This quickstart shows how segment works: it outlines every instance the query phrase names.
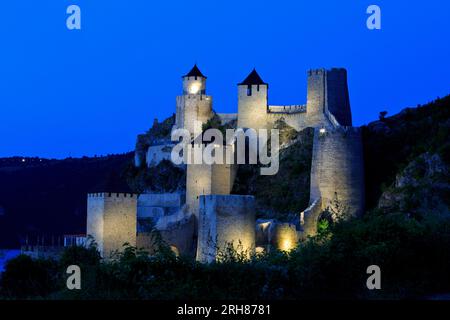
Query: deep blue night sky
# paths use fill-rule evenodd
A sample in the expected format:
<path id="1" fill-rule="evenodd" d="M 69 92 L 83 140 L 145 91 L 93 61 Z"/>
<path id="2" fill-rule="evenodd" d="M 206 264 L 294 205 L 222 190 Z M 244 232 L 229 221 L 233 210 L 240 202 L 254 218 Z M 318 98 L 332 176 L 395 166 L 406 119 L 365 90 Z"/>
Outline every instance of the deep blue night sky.
<path id="1" fill-rule="evenodd" d="M 450 2 L 433 0 L 423 1 L 362 0 L 326 1 L 217 1 L 81 0 L 13 0 L 0 4 L 0 157 L 17 155 L 61 158 L 65 157 L 126 152 L 133 149 L 136 135 L 148 129 L 156 116 L 160 121 L 175 112 L 175 96 L 181 92 L 181 76 L 197 62 L 202 72 L 208 76 L 208 93 L 214 96 L 214 110 L 221 112 L 237 112 L 237 84 L 255 67 L 270 86 L 269 104 L 301 104 L 306 102 L 306 71 L 311 68 L 326 67 L 344 67 L 348 69 L 350 94 L 354 124 L 361 125 L 376 119 L 380 110 L 386 110 L 392 115 L 405 107 L 427 102 L 450 93 Z M 82 31 L 69 31 L 66 27 L 66 7 L 77 3 L 82 9 Z M 366 8 L 371 4 L 378 4 L 382 10 L 382 31 L 369 31 L 366 27 Z"/>

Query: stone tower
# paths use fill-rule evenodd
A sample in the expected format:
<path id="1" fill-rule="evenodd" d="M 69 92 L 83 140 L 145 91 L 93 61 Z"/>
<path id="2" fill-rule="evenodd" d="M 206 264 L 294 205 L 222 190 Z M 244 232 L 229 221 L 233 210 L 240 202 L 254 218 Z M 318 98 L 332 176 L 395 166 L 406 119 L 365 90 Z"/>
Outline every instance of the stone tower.
<path id="1" fill-rule="evenodd" d="M 339 126 L 325 130 L 316 128 L 314 134 L 313 153 L 311 173 L 311 184 L 310 203 L 320 198 L 321 210 L 329 209 L 336 212 L 340 211 L 347 216 L 357 216 L 362 215 L 364 209 L 365 201 L 364 167 L 362 138 L 360 128 L 352 127 Z M 336 205 L 340 206 L 337 210 Z"/>
<path id="2" fill-rule="evenodd" d="M 254 252 L 255 246 L 255 200 L 253 196 L 237 195 L 203 195 L 199 197 L 200 207 L 199 223 L 198 234 L 197 257 L 198 261 L 210 263 L 216 260 L 220 252 L 224 252 L 228 246 L 233 246 L 237 253 L 243 254 L 249 257 Z"/>
<path id="3" fill-rule="evenodd" d="M 176 128 L 187 129 L 192 135 L 196 132 L 201 132 L 201 125 L 207 121 L 212 117 L 212 97 L 206 95 L 206 78 L 195 64 L 191 71 L 183 76 L 183 95 L 176 97 Z"/>
<path id="4" fill-rule="evenodd" d="M 88 194 L 87 205 L 87 235 L 92 236 L 98 247 L 98 249 L 102 257 L 109 258 L 111 253 L 115 251 L 122 251 L 125 243 L 136 247 L 137 201 L 138 196 L 134 194 L 110 193 L 96 193 L 94 194 Z"/>
<path id="5" fill-rule="evenodd" d="M 307 110 L 306 114 L 307 122 L 306 120 L 307 125 L 311 127 L 315 127 L 319 124 L 324 122 L 324 115 L 326 103 L 326 75 L 327 71 L 325 69 L 309 70 L 308 72 L 307 89 Z"/>
<path id="6" fill-rule="evenodd" d="M 186 203 L 188 206 L 190 211 L 195 217 L 195 221 L 198 222 L 199 198 L 202 195 L 208 195 L 212 194 L 221 195 L 229 195 L 232 190 L 235 177 L 237 170 L 237 166 L 230 164 L 187 164 L 186 185 Z"/>
<path id="7" fill-rule="evenodd" d="M 244 81 L 238 84 L 238 127 L 241 128 L 266 129 L 267 123 L 268 97 L 268 84 L 263 81 L 255 69 L 253 70 Z"/>
<path id="8" fill-rule="evenodd" d="M 352 126 L 352 118 L 350 104 L 348 87 L 347 82 L 347 73 L 346 69 L 342 68 L 335 68 L 328 70 L 326 75 L 327 81 L 327 110 L 332 113 L 341 126 Z"/>
<path id="9" fill-rule="evenodd" d="M 341 126 L 351 126 L 352 122 L 347 81 L 347 73 L 345 69 L 341 68 L 334 68 L 330 70 L 322 69 L 310 70 L 308 73 L 307 100 L 307 105 L 306 122 L 309 127 L 317 127 L 321 126 L 327 122 L 324 114 L 331 113 Z"/>

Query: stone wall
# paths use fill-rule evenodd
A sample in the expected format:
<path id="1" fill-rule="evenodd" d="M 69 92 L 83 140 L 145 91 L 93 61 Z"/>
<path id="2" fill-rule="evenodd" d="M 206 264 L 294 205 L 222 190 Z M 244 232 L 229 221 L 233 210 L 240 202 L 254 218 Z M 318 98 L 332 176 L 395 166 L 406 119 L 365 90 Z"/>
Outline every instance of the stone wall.
<path id="1" fill-rule="evenodd" d="M 206 83 L 207 79 L 199 76 L 191 76 L 189 77 L 183 77 L 183 95 L 196 94 L 205 94 L 206 90 Z M 195 92 L 192 90 L 194 88 Z"/>
<path id="2" fill-rule="evenodd" d="M 287 124 L 299 131 L 307 127 L 318 127 L 327 126 L 328 122 L 324 115 L 326 110 L 334 114 L 341 125 L 351 126 L 351 115 L 348 88 L 347 85 L 347 73 L 345 69 L 337 68 L 330 69 L 332 70 L 320 69 L 312 70 L 308 71 L 307 84 L 307 101 L 306 105 L 281 106 L 268 106 L 268 86 L 264 85 L 257 86 L 255 85 L 251 86 L 251 96 L 247 94 L 248 86 L 244 85 L 238 86 L 238 128 L 270 129 L 277 120 L 283 118 Z"/>
<path id="3" fill-rule="evenodd" d="M 232 189 L 237 170 L 237 165 L 219 164 L 207 165 L 209 164 L 192 164 L 187 165 L 186 190 L 186 203 L 188 206 L 191 213 L 193 213 L 198 222 L 199 196 L 204 195 L 216 194 L 221 195 L 229 195 Z"/>
<path id="4" fill-rule="evenodd" d="M 194 216 L 186 216 L 185 218 L 168 224 L 163 228 L 158 230 L 163 241 L 178 255 L 185 255 L 195 257 L 194 227 Z M 157 248 L 155 241 L 155 235 L 148 233 L 137 233 L 137 247 L 143 249 L 151 254 L 153 254 Z"/>
<path id="5" fill-rule="evenodd" d="M 151 218 L 155 223 L 164 216 L 176 213 L 176 211 L 180 209 L 182 204 L 181 194 L 177 193 L 166 193 L 162 194 L 143 194 L 139 196 L 137 204 L 137 219 L 146 219 Z"/>
<path id="6" fill-rule="evenodd" d="M 200 196 L 199 227 L 198 232 L 197 255 L 197 260 L 203 262 L 212 262 L 216 260 L 220 251 L 224 250 L 228 244 L 232 244 L 237 252 L 243 253 L 249 255 L 254 251 L 255 245 L 255 202 L 253 196 L 225 195 L 207 195 L 205 196 Z"/>
<path id="7" fill-rule="evenodd" d="M 336 207 L 336 203 L 340 203 L 341 209 L 349 216 L 359 215 L 363 213 L 365 188 L 364 183 L 364 169 L 361 130 L 359 128 L 349 127 L 337 127 L 339 128 L 327 129 L 324 133 L 317 127 L 314 132 L 313 153 L 311 175 L 311 201 L 321 199 L 322 210 L 328 208 L 339 211 Z"/>
<path id="8" fill-rule="evenodd" d="M 277 220 L 271 219 L 259 219 L 256 221 L 255 232 L 255 246 L 258 247 L 263 248 L 263 250 L 268 250 L 271 242 L 273 231 L 273 226 L 275 225 L 276 221 Z"/>
<path id="9" fill-rule="evenodd" d="M 220 119 L 221 120 L 221 124 L 223 125 L 232 121 L 233 121 L 237 120 L 238 116 L 238 114 L 236 113 L 229 114 L 223 113 L 217 113 L 217 115 Z"/>
<path id="10" fill-rule="evenodd" d="M 181 207 L 182 200 L 180 193 L 165 193 L 161 194 L 143 194 L 139 196 L 138 202 L 138 206 L 143 206 L 143 207 L 147 206 L 154 207 Z"/>
<path id="11" fill-rule="evenodd" d="M 300 131 L 306 128 L 307 126 L 307 120 L 306 113 L 268 113 L 267 116 L 267 126 L 268 128 L 272 128 L 277 120 L 284 120 L 285 123 L 290 126 L 294 128 L 295 130 Z"/>
<path id="12" fill-rule="evenodd" d="M 88 194 L 87 227 L 87 235 L 93 237 L 98 246 L 99 251 L 102 257 L 109 258 L 112 252 L 116 250 L 123 251 L 123 243 L 128 243 L 132 246 L 136 246 L 137 218 L 137 195 L 130 194 L 104 193 Z"/>
<path id="13" fill-rule="evenodd" d="M 347 80 L 347 71 L 342 68 L 333 68 L 327 72 L 327 105 L 328 111 L 332 113 L 338 122 L 343 126 L 352 126 L 352 117 L 351 113 L 349 96 Z"/>
<path id="14" fill-rule="evenodd" d="M 317 233 L 317 226 L 321 213 L 323 212 L 322 207 L 322 203 L 320 198 L 316 199 L 312 199 L 308 208 L 301 212 L 300 215 L 301 238 L 306 239 L 310 236 L 315 236 Z"/>
<path id="15" fill-rule="evenodd" d="M 299 233 L 295 224 L 279 222 L 279 221 L 271 219 L 261 219 L 256 221 L 256 246 L 260 248 L 260 251 L 268 250 L 269 251 L 273 248 L 283 251 L 287 252 L 295 248 L 299 240 Z"/>
<path id="16" fill-rule="evenodd" d="M 212 182 L 212 166 L 205 164 L 191 164 L 187 165 L 186 184 L 186 204 L 198 222 L 199 199 L 200 195 L 207 195 L 211 194 Z"/>
<path id="17" fill-rule="evenodd" d="M 201 132 L 201 128 L 202 124 L 206 122 L 213 116 L 212 105 L 212 97 L 200 94 L 192 95 L 186 95 L 178 96 L 176 100 L 177 102 L 177 113 L 176 118 L 177 128 L 183 128 L 188 130 L 192 135 L 197 132 Z"/>
<path id="18" fill-rule="evenodd" d="M 298 242 L 299 238 L 295 225 L 290 223 L 275 223 L 273 230 L 273 234 L 271 240 L 271 245 L 275 248 L 279 250 L 288 252 L 296 247 Z"/>

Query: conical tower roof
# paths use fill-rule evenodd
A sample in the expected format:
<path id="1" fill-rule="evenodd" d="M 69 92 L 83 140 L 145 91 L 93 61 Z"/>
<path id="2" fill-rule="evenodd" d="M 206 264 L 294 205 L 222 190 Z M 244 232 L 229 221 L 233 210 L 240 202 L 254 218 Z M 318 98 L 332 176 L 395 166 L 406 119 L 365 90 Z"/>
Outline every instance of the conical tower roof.
<path id="1" fill-rule="evenodd" d="M 201 71 L 199 69 L 196 64 L 195 64 L 193 68 L 185 75 L 182 77 L 202 77 L 206 79 L 207 77 L 203 75 Z"/>
<path id="2" fill-rule="evenodd" d="M 238 84 L 239 85 L 266 85 L 268 84 L 264 82 L 257 72 L 256 69 L 253 69 L 251 73 L 247 76 L 245 80 Z"/>

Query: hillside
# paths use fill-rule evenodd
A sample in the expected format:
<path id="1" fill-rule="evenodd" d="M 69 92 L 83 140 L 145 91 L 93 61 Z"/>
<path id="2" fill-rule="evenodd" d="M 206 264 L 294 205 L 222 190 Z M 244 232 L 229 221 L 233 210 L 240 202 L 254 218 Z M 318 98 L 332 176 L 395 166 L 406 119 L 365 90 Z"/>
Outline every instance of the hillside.
<path id="1" fill-rule="evenodd" d="M 280 142 L 290 146 L 280 149 L 280 165 L 278 173 L 272 176 L 261 176 L 258 166 L 244 165 L 239 167 L 236 179 L 232 193 L 237 194 L 247 194 L 254 195 L 256 199 L 257 212 L 258 218 L 274 218 L 284 221 L 291 221 L 303 210 L 308 206 L 310 190 L 310 175 L 312 154 L 313 132 L 313 128 L 308 128 L 298 133 L 293 130 L 284 123 L 285 128 L 280 130 Z"/>
<path id="2" fill-rule="evenodd" d="M 51 160 L 35 158 L 4 158 L 0 160 L 0 248 L 17 247 L 26 234 L 33 235 L 39 234 L 52 235 L 59 235 L 67 233 L 83 233 L 85 229 L 86 211 L 86 196 L 87 192 L 115 191 L 130 192 L 122 174 L 123 170 L 132 162 L 133 154 L 127 154 L 102 157 L 58 160 Z"/>
<path id="3" fill-rule="evenodd" d="M 437 296 L 447 296 L 450 291 L 450 247 L 449 110 L 450 97 L 446 97 L 422 107 L 406 109 L 397 115 L 374 122 L 363 127 L 364 138 L 368 210 L 363 217 L 322 225 L 318 235 L 298 244 L 289 254 L 273 251 L 244 260 L 234 252 L 229 252 L 217 263 L 201 264 L 183 257 L 178 258 L 164 245 L 152 259 L 129 246 L 115 262 L 101 261 L 96 250 L 77 247 L 68 248 L 59 261 L 33 259 L 24 256 L 11 260 L 0 280 L 0 297 L 12 298 L 75 299 L 251 299 L 255 300 L 286 299 L 420 299 Z M 126 179 L 134 187 L 157 188 L 178 188 L 182 174 L 177 174 L 168 163 L 163 163 L 153 171 L 132 167 L 132 154 L 100 158 L 69 159 L 61 161 L 17 158 L 0 160 L 0 232 L 2 239 L 11 242 L 27 232 L 78 232 L 84 230 L 86 191 L 109 188 L 126 191 Z M 288 219 L 306 204 L 309 196 L 309 172 L 312 130 L 307 129 L 297 133 L 283 125 L 281 141 L 288 147 L 281 150 L 279 175 L 263 177 L 257 174 L 257 168 L 240 167 L 234 193 L 250 193 L 257 196 L 259 216 Z M 84 286 L 87 290 L 75 292 L 65 288 L 66 273 L 58 271 L 75 262 L 86 270 Z M 367 290 L 367 265 L 378 264 L 382 269 L 382 290 Z"/>
<path id="4" fill-rule="evenodd" d="M 407 108 L 398 114 L 369 124 L 363 127 L 364 150 L 366 177 L 366 192 L 368 209 L 376 207 L 383 192 L 394 186 L 396 180 L 407 166 L 411 166 L 414 161 L 426 160 L 435 155 L 444 166 L 449 167 L 450 163 L 450 95 L 431 103 L 415 108 Z M 424 178 L 425 170 L 416 176 L 419 180 Z"/>
<path id="5" fill-rule="evenodd" d="M 132 166 L 133 153 L 129 154 L 92 158 L 53 160 L 34 158 L 11 158 L 0 159 L 0 248 L 16 247 L 26 234 L 47 234 L 82 233 L 85 229 L 86 205 L 86 192 L 110 191 L 127 192 L 147 189 L 156 192 L 170 192 L 184 187 L 184 172 L 176 169 L 169 163 L 163 163 L 152 170 L 137 169 Z M 363 127 L 367 203 L 368 209 L 380 208 L 386 212 L 401 211 L 409 213 L 448 210 L 450 195 L 448 183 L 450 156 L 449 128 L 450 124 L 450 96 L 426 105 L 407 109 L 396 115 L 373 122 Z M 259 176 L 257 167 L 241 166 L 232 192 L 236 194 L 252 194 L 256 196 L 259 216 L 288 220 L 307 206 L 309 198 L 309 176 L 312 140 L 312 130 L 308 129 L 298 133 L 283 127 L 281 140 L 291 145 L 281 152 L 279 173 L 275 176 Z M 158 125 L 171 121 L 172 117 Z"/>

